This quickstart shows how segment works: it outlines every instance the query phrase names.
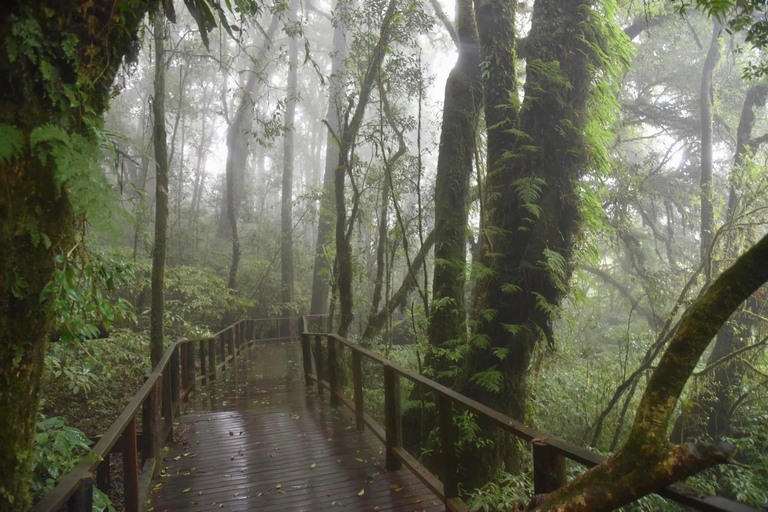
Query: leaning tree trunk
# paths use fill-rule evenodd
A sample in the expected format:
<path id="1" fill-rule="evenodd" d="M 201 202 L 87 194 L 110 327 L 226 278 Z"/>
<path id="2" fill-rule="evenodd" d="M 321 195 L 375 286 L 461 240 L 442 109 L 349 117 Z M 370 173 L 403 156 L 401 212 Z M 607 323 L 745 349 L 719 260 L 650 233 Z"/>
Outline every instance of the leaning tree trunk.
<path id="1" fill-rule="evenodd" d="M 435 186 L 435 262 L 433 282 L 433 307 L 429 327 L 429 338 L 432 345 L 442 348 L 446 342 L 460 339 L 466 327 L 465 318 L 464 294 L 469 198 L 469 185 L 473 169 L 473 159 L 476 147 L 476 132 L 483 94 L 480 63 L 481 59 L 477 28 L 472 0 L 459 0 L 457 7 L 459 57 L 446 82 L 443 116 Z M 426 365 L 436 370 L 442 369 L 444 363 L 436 357 L 430 357 Z"/>
<path id="2" fill-rule="evenodd" d="M 168 194 L 168 168 L 167 137 L 165 123 L 165 20 L 161 7 L 157 9 L 154 22 L 155 40 L 155 67 L 153 113 L 153 141 L 156 165 L 156 184 L 155 229 L 151 285 L 150 330 L 151 364 L 153 368 L 158 364 L 163 355 L 164 337 L 163 327 L 164 305 L 164 285 L 167 244 Z"/>
<path id="3" fill-rule="evenodd" d="M 72 245 L 74 234 L 74 220 L 68 181 L 74 169 L 57 166 L 57 160 L 51 157 L 51 147 L 32 137 L 54 132 L 96 153 L 96 141 L 90 126 L 99 124 L 108 102 L 113 80 L 123 58 L 135 44 L 139 24 L 153 2 L 136 0 L 126 12 L 115 9 L 112 1 L 92 0 L 72 0 L 68 2 L 50 2 L 39 0 L 20 0 L 0 3 L 0 38 L 3 42 L 3 57 L 0 61 L 0 129 L 3 142 L 0 154 L 0 411 L 0 510 L 29 510 L 29 479 L 34 453 L 33 440 L 46 343 L 56 318 L 50 309 L 54 296 L 41 300 L 41 293 L 57 268 L 56 255 L 65 255 Z M 81 106 L 75 109 L 60 95 L 65 86 L 81 94 Z M 19 50 L 14 61 L 6 57 L 11 45 Z"/>
<path id="4" fill-rule="evenodd" d="M 637 409 L 633 426 L 627 441 L 615 455 L 556 491 L 536 500 L 536 510 L 553 511 L 585 511 L 595 512 L 612 510 L 717 464 L 725 462 L 735 448 L 727 443 L 670 445 L 667 440 L 670 422 L 681 393 L 711 340 L 735 310 L 768 280 L 768 234 L 718 277 L 684 314 L 678 324 L 672 340 L 656 366 Z"/>
<path id="5" fill-rule="evenodd" d="M 335 18 L 331 72 L 329 80 L 329 96 L 326 120 L 329 130 L 326 140 L 325 166 L 323 178 L 323 186 L 320 204 L 314 262 L 310 314 L 325 314 L 328 310 L 329 281 L 331 270 L 325 248 L 332 240 L 335 213 L 334 190 L 334 172 L 339 160 L 339 147 L 336 139 L 340 134 L 342 107 L 341 102 L 343 98 L 342 91 L 343 83 L 344 62 L 346 58 L 345 26 L 343 20 L 343 3 L 337 3 L 335 10 Z"/>
<path id="6" fill-rule="evenodd" d="M 292 213 L 292 203 L 294 168 L 294 151 L 295 119 L 297 96 L 297 81 L 298 49 L 296 37 L 289 37 L 289 63 L 286 97 L 285 127 L 283 153 L 283 165 L 281 207 L 281 279 L 282 289 L 281 300 L 286 305 L 283 313 L 283 317 L 292 317 L 295 313 L 292 304 L 294 300 L 294 275 L 292 230 L 293 226 Z M 293 1 L 290 8 L 289 19 L 292 23 L 296 21 L 297 2 Z M 289 322 L 290 330 L 293 330 L 293 322 Z"/>

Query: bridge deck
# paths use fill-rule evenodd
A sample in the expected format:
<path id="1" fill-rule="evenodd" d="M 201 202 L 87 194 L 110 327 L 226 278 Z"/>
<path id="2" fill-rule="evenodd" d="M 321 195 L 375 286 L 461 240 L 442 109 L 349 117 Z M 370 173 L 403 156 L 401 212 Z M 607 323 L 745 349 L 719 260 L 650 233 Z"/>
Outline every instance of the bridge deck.
<path id="1" fill-rule="evenodd" d="M 231 509 L 236 510 L 444 510 L 444 506 L 434 494 L 406 469 L 389 473 L 384 467 L 384 448 L 378 439 L 368 432 L 358 433 L 354 427 L 354 418 L 344 408 L 333 408 L 313 390 L 307 390 L 303 381 L 300 343 L 273 343 L 254 344 L 240 356 L 236 364 L 211 385 L 199 391 L 178 421 L 174 442 L 164 455 L 166 468 L 154 482 L 150 505 L 156 511 Z"/>

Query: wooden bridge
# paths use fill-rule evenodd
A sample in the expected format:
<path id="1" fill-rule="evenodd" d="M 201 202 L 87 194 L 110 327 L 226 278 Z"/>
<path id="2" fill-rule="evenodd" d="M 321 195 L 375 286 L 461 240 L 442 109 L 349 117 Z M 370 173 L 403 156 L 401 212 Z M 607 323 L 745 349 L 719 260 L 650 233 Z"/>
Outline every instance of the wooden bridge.
<path id="1" fill-rule="evenodd" d="M 467 510 L 458 494 L 453 414 L 465 410 L 532 445 L 535 494 L 549 492 L 566 483 L 566 458 L 591 468 L 605 457 L 525 427 L 510 418 L 334 334 L 321 333 L 321 317 L 302 317 L 299 327 L 293 319 L 244 319 L 209 338 L 180 341 L 171 345 L 139 391 L 92 449 L 95 456 L 85 458 L 36 504 L 35 511 L 91 511 L 94 486 L 105 492 L 120 491 L 126 511 L 219 509 L 252 510 Z M 433 474 L 402 447 L 400 384 L 404 378 L 436 395 L 441 451 L 440 474 Z M 716 496 L 705 496 L 685 486 L 672 486 L 659 493 L 665 497 L 696 510 L 747 512 L 756 509 Z M 371 374 L 382 376 L 384 395 L 383 414 L 377 414 L 364 399 L 363 364 L 379 368 Z M 351 361 L 351 382 L 342 387 L 342 360 Z M 122 479 L 119 490 L 111 485 Z M 383 427 L 375 418 L 383 416 Z"/>

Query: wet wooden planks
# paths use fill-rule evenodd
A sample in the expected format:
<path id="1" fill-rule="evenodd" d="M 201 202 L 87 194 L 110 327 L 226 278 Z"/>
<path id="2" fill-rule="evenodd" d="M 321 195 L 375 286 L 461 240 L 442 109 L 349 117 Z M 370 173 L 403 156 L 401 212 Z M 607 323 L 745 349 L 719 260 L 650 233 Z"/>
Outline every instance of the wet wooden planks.
<path id="1" fill-rule="evenodd" d="M 194 400 L 186 414 L 179 418 L 176 441 L 165 454 L 166 461 L 163 475 L 155 480 L 151 506 L 157 512 L 167 510 L 378 510 L 444 510 L 443 504 L 407 469 L 389 473 L 385 470 L 383 445 L 371 433 L 355 431 L 353 417 L 344 409 L 331 407 L 328 402 L 305 388 L 300 368 L 300 347 L 298 343 L 276 343 L 268 345 L 257 345 L 247 351 L 227 374 Z"/>

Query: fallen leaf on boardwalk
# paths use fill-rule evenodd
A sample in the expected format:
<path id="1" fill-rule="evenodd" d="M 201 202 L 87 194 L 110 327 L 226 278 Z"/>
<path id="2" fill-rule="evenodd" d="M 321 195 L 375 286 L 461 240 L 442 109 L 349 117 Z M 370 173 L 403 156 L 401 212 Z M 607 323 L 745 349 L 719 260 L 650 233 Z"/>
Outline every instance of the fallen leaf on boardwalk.
<path id="1" fill-rule="evenodd" d="M 230 431 L 229 434 L 230 436 L 234 436 L 234 432 Z"/>
<path id="2" fill-rule="evenodd" d="M 239 495 L 240 493 L 234 493 L 234 497 L 240 496 Z"/>
<path id="3" fill-rule="evenodd" d="M 202 495 L 203 493 L 203 491 L 198 491 L 198 495 Z"/>
<path id="4" fill-rule="evenodd" d="M 356 458 L 356 461 L 360 463 L 364 463 L 368 461 L 365 460 L 360 458 Z"/>
<path id="5" fill-rule="evenodd" d="M 224 477 L 227 478 L 231 478 L 231 475 L 229 474 L 225 474 Z"/>
<path id="6" fill-rule="evenodd" d="M 183 457 L 188 457 L 190 454 L 187 452 L 186 451 L 183 455 Z"/>
<path id="7" fill-rule="evenodd" d="M 276 487 L 276 489 L 281 489 L 282 487 L 282 485 L 281 484 L 277 484 Z"/>
<path id="8" fill-rule="evenodd" d="M 357 493 L 358 496 L 362 496 L 364 493 L 365 492 L 363 488 L 359 493 Z"/>
<path id="9" fill-rule="evenodd" d="M 156 484 L 153 489 L 155 491 L 159 490 L 162 486 L 163 485 L 162 482 L 157 484 Z"/>
<path id="10" fill-rule="evenodd" d="M 191 489 L 192 488 L 187 488 L 185 489 L 181 492 L 185 493 L 189 492 Z"/>
<path id="11" fill-rule="evenodd" d="M 176 461 L 180 460 L 181 456 L 177 456 L 172 459 Z"/>
<path id="12" fill-rule="evenodd" d="M 284 491 L 280 490 L 278 490 L 278 493 L 281 494 L 286 494 Z"/>
<path id="13" fill-rule="evenodd" d="M 231 461 L 234 460 L 234 456 L 230 456 L 230 459 Z"/>
<path id="14" fill-rule="evenodd" d="M 403 490 L 403 487 L 401 486 L 394 488 L 395 492 L 399 492 Z"/>

